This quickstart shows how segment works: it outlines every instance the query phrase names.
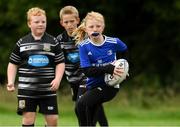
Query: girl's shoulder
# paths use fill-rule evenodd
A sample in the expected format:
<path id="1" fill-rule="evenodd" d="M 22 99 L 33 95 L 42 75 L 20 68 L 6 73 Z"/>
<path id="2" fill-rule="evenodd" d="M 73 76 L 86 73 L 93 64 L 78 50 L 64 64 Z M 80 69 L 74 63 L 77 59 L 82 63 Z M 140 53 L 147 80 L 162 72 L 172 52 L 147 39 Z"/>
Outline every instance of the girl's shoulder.
<path id="1" fill-rule="evenodd" d="M 82 46 L 86 45 L 90 43 L 89 39 L 86 39 L 80 42 L 79 43 L 79 44 L 77 45 Z"/>
<path id="2" fill-rule="evenodd" d="M 115 37 L 105 36 L 105 41 L 111 43 L 117 43 L 118 40 L 119 42 L 119 38 Z"/>

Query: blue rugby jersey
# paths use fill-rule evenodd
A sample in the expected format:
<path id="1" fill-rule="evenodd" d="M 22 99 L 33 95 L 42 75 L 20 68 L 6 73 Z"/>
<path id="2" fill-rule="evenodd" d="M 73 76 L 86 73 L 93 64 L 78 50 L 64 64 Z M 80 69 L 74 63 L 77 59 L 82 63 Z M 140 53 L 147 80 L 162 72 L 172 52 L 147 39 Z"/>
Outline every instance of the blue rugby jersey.
<path id="1" fill-rule="evenodd" d="M 83 41 L 79 44 L 80 62 L 82 68 L 89 67 L 101 67 L 105 66 L 109 64 L 115 60 L 116 60 L 116 52 L 123 52 L 127 50 L 127 45 L 120 40 L 121 39 L 115 38 L 104 36 L 105 40 L 104 41 L 101 45 L 97 45 L 92 42 L 89 38 Z M 87 88 L 95 87 L 96 86 L 101 85 L 105 85 L 104 76 L 103 74 L 102 76 L 96 77 L 88 77 L 87 82 Z"/>
<path id="2" fill-rule="evenodd" d="M 55 66 L 60 63 L 64 62 L 64 56 L 58 42 L 56 38 L 46 33 L 45 33 L 41 39 L 42 40 L 34 40 L 33 36 L 30 34 L 27 35 L 22 38 L 17 42 L 15 47 L 13 51 L 10 56 L 10 62 L 19 66 L 18 71 L 18 77 L 19 75 L 18 82 L 18 97 L 25 97 L 36 98 L 46 96 L 54 96 L 56 95 L 55 91 L 51 91 L 50 89 L 51 85 L 50 86 L 51 81 L 55 78 Z"/>

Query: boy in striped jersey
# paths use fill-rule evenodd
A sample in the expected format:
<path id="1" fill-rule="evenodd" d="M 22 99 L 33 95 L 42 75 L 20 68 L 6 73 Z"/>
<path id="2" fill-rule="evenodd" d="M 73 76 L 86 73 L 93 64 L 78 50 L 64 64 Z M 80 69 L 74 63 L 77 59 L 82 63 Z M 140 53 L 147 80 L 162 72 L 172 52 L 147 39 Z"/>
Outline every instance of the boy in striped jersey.
<path id="1" fill-rule="evenodd" d="M 85 82 L 86 84 L 86 78 L 85 76 L 80 70 L 79 52 L 78 48 L 73 39 L 73 34 L 72 36 L 73 31 L 77 28 L 78 25 L 80 20 L 79 17 L 79 13 L 77 9 L 73 6 L 65 6 L 65 7 L 61 9 L 59 14 L 60 20 L 60 24 L 65 30 L 63 33 L 57 36 L 58 41 L 61 43 L 61 47 L 64 53 L 65 59 L 65 70 L 66 78 L 69 83 L 71 87 L 72 95 L 72 100 L 75 101 L 76 101 L 85 93 L 86 89 Z M 99 122 L 100 126 L 108 126 L 108 123 L 102 106 L 102 104 L 97 112 L 96 116 L 94 119 L 94 123 Z M 75 108 L 75 111 L 78 118 L 78 115 Z"/>
<path id="2" fill-rule="evenodd" d="M 17 69 L 19 74 L 18 81 L 18 108 L 17 113 L 22 116 L 22 126 L 34 126 L 36 115 L 37 106 L 39 106 L 39 112 L 44 114 L 45 119 L 47 126 L 57 126 L 58 122 L 58 113 L 57 98 L 56 91 L 58 90 L 64 71 L 65 67 L 64 60 L 64 56 L 59 44 L 56 38 L 52 36 L 45 32 L 46 30 L 47 21 L 45 12 L 42 8 L 35 7 L 28 10 L 27 15 L 27 24 L 31 31 L 32 32 L 23 37 L 17 42 L 15 47 L 13 51 L 10 56 L 10 61 L 8 65 L 7 72 L 8 79 L 7 90 L 11 92 L 15 91 L 15 86 L 14 86 Z"/>

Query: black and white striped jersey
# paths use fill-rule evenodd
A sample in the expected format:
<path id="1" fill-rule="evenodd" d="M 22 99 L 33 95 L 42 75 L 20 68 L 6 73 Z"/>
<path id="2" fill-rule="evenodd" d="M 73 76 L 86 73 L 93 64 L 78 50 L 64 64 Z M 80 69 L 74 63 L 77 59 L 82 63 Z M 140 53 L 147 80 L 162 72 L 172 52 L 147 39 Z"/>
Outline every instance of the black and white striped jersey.
<path id="1" fill-rule="evenodd" d="M 69 83 L 74 84 L 79 83 L 82 79 L 86 79 L 85 78 L 84 74 L 80 71 L 80 65 L 79 52 L 78 48 L 75 44 L 75 42 L 71 36 L 70 38 L 65 30 L 63 33 L 57 36 L 57 40 L 60 42 L 62 51 L 63 51 L 65 59 L 65 69 L 66 79 L 67 79 Z"/>
<path id="2" fill-rule="evenodd" d="M 56 94 L 57 93 L 50 90 L 51 85 L 50 84 L 53 79 L 54 79 L 55 75 L 55 66 L 60 63 L 64 63 L 64 56 L 59 43 L 56 38 L 46 33 L 45 33 L 41 39 L 42 40 L 34 40 L 33 36 L 30 34 L 27 35 L 22 38 L 17 42 L 15 47 L 13 51 L 10 56 L 10 62 L 19 66 L 18 71 L 18 96 L 21 97 L 29 97 L 34 98 L 46 96 L 55 96 Z"/>

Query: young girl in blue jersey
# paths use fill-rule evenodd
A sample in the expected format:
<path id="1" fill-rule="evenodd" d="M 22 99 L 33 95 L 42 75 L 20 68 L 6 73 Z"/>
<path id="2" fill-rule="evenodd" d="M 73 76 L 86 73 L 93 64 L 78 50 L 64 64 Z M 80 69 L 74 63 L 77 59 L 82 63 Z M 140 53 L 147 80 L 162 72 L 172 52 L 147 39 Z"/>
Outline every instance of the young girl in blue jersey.
<path id="1" fill-rule="evenodd" d="M 111 63 L 116 60 L 117 52 L 121 55 L 127 52 L 127 48 L 126 44 L 122 42 L 119 38 L 114 37 L 110 37 L 103 35 L 103 32 L 105 27 L 105 23 L 103 15 L 97 12 L 91 12 L 86 15 L 86 16 L 81 24 L 76 30 L 74 33 L 76 41 L 76 42 L 79 46 L 80 62 L 83 73 L 88 77 L 86 85 L 87 89 L 88 89 L 86 93 L 78 100 L 77 104 L 77 108 L 79 115 L 80 121 L 80 125 L 83 126 L 95 126 L 93 122 L 93 119 L 98 108 L 102 103 L 109 101 L 114 98 L 117 93 L 119 90 L 119 84 L 118 84 L 114 86 L 109 86 L 105 83 L 104 78 L 105 74 L 107 73 L 121 76 L 123 72 L 122 68 L 115 67 L 114 65 L 110 64 Z"/>
<path id="2" fill-rule="evenodd" d="M 79 17 L 79 13 L 77 9 L 73 6 L 66 6 L 62 8 L 59 13 L 60 20 L 60 24 L 65 30 L 65 31 L 57 36 L 57 40 L 60 42 L 62 50 L 64 54 L 65 60 L 65 75 L 67 80 L 71 87 L 72 96 L 72 100 L 75 101 L 77 101 L 80 96 L 85 93 L 86 89 L 85 82 L 86 82 L 86 78 L 84 74 L 82 72 L 81 74 L 80 68 L 79 53 L 78 46 L 76 45 L 72 35 L 73 31 L 77 28 L 78 25 L 80 20 Z M 95 125 L 98 122 L 100 126 L 108 126 L 108 124 L 105 113 L 102 105 L 100 107 L 94 120 Z M 75 108 L 75 112 L 78 119 L 78 115 Z"/>

